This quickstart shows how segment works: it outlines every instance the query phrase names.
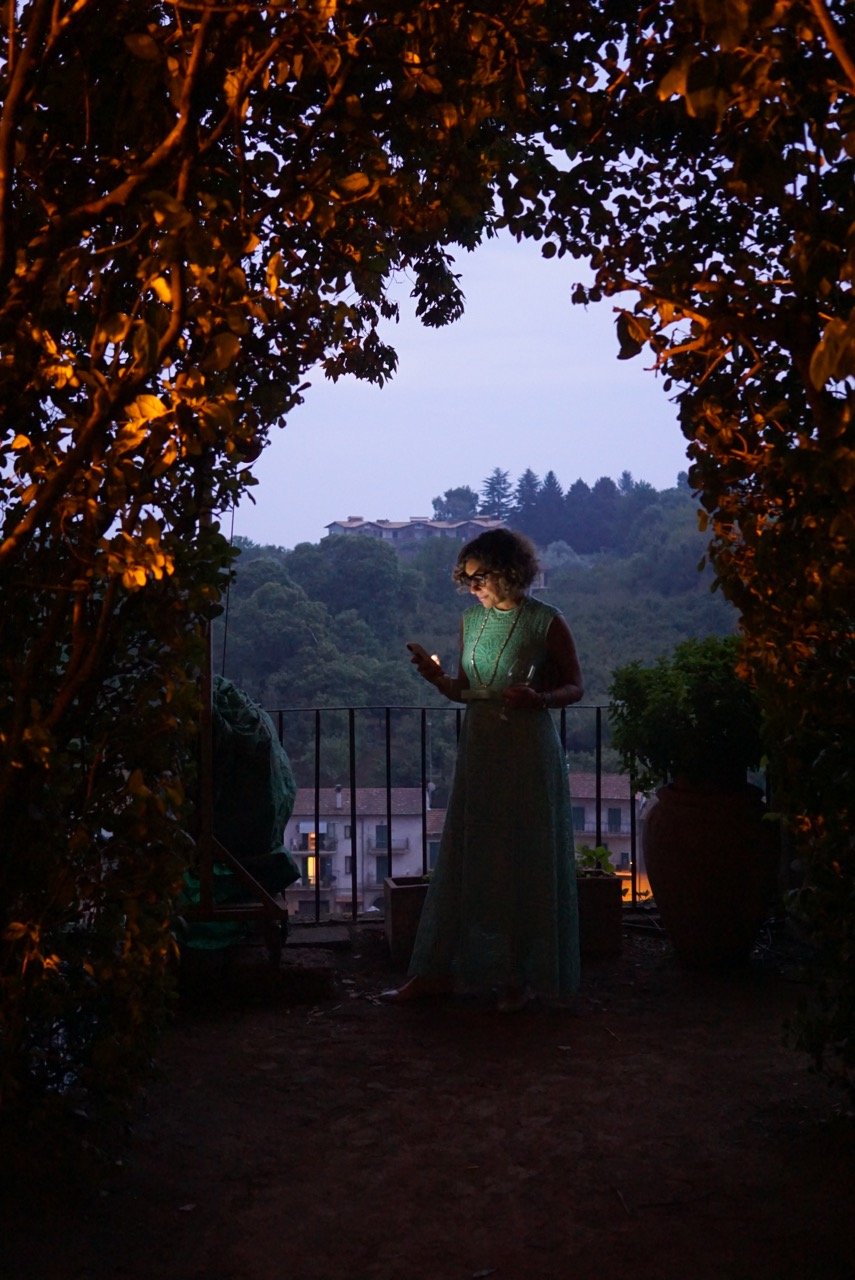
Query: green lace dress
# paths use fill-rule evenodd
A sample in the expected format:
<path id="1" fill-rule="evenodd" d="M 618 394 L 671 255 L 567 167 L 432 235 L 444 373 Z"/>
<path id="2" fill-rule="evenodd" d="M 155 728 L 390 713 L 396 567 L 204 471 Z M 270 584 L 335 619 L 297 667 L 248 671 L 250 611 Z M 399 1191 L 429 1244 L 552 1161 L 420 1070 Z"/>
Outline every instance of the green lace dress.
<path id="1" fill-rule="evenodd" d="M 466 611 L 463 620 L 463 666 L 471 686 L 458 747 L 457 764 L 439 853 L 426 898 L 409 973 L 442 980 L 450 974 L 455 992 L 487 994 L 494 988 L 522 984 L 546 999 L 565 998 L 577 991 L 579 976 L 578 916 L 570 800 L 565 760 L 552 715 L 547 710 L 505 708 L 499 696 L 503 688 L 528 678 L 535 688 L 550 686 L 545 635 L 558 610 L 528 597 L 513 611 L 485 610 L 480 604 Z"/>

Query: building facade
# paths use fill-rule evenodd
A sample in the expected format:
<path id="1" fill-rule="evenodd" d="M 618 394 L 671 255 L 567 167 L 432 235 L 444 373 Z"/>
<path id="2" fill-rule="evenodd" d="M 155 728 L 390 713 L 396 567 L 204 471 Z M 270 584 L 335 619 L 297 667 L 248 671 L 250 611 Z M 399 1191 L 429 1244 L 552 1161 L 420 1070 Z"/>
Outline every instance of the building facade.
<path id="1" fill-rule="evenodd" d="M 285 845 L 302 873 L 301 880 L 285 892 L 291 918 L 314 918 L 318 899 L 322 918 L 350 914 L 355 884 L 357 911 L 361 913 L 383 906 L 383 883 L 387 875 L 419 875 L 435 863 L 446 811 L 431 809 L 429 793 L 423 797 L 420 788 L 393 788 L 391 793 L 392 825 L 389 829 L 386 788 L 356 788 L 354 822 L 350 788 L 338 786 L 319 790 L 317 828 L 315 818 L 315 789 L 298 788 L 292 815 L 285 829 Z"/>
<path id="2" fill-rule="evenodd" d="M 411 517 L 405 521 L 392 521 L 384 519 L 366 520 L 360 516 L 350 516 L 345 520 L 334 521 L 326 526 L 328 536 L 343 535 L 369 537 L 386 542 L 399 552 L 414 551 L 429 539 L 439 537 L 451 538 L 462 543 L 468 542 L 486 530 L 506 527 L 506 521 L 478 516 L 456 521 L 442 521 L 420 516 Z"/>
<path id="3" fill-rule="evenodd" d="M 350 915 L 354 893 L 358 914 L 383 908 L 383 882 L 387 875 L 414 876 L 435 865 L 445 819 L 445 809 L 432 809 L 429 792 L 423 797 L 420 788 L 392 788 L 390 826 L 385 788 L 356 788 L 354 820 L 349 787 L 320 788 L 316 812 L 314 788 L 299 788 L 285 834 L 285 845 L 301 871 L 301 879 L 285 892 L 291 919 L 315 919 L 319 903 L 321 919 Z M 600 798 L 600 843 L 608 848 L 616 870 L 626 878 L 630 868 L 632 807 L 639 811 L 640 797 L 632 798 L 626 775 L 602 774 Z M 595 773 L 572 773 L 569 780 L 576 846 L 597 844 L 597 804 Z M 639 889 L 646 887 L 640 872 Z"/>

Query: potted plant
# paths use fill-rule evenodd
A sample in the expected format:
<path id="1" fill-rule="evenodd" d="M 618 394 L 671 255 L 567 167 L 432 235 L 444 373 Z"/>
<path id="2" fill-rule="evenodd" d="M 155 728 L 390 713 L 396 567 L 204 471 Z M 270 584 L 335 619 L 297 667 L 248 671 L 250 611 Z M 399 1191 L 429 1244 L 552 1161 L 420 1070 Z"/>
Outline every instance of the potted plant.
<path id="1" fill-rule="evenodd" d="M 643 811 L 642 849 L 651 888 L 664 927 L 680 957 L 694 964 L 732 963 L 747 959 L 774 888 L 775 852 L 772 828 L 764 819 L 763 793 L 747 781 L 748 769 L 759 766 L 762 755 L 760 711 L 751 687 L 738 674 L 738 637 L 711 637 L 687 641 L 649 667 L 634 662 L 615 671 L 610 689 L 613 742 L 639 790 L 656 792 Z"/>
<path id="2" fill-rule="evenodd" d="M 575 855 L 579 912 L 580 953 L 583 960 L 606 958 L 620 954 L 622 947 L 622 884 L 611 861 L 609 849 L 601 845 L 594 848 L 583 845 L 577 848 Z"/>

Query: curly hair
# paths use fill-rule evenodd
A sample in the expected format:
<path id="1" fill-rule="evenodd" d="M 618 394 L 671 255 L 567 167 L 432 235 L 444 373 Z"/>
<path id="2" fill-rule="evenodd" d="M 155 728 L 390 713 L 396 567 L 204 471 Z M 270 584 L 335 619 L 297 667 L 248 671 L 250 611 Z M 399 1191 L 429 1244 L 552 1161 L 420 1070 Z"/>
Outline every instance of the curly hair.
<path id="1" fill-rule="evenodd" d="M 534 545 L 525 535 L 509 529 L 501 528 L 486 531 L 463 546 L 459 553 L 451 577 L 461 590 L 466 590 L 468 586 L 465 565 L 468 560 L 477 559 L 485 572 L 490 573 L 500 590 L 508 594 L 514 594 L 526 590 L 536 578 L 540 568 Z"/>

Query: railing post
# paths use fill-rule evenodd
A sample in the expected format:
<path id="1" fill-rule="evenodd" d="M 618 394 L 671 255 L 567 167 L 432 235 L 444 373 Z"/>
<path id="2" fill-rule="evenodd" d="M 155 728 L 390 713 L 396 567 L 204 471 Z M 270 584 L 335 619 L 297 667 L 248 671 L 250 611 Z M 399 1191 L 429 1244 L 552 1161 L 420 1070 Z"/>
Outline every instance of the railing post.
<path id="1" fill-rule="evenodd" d="M 320 775 L 321 753 L 320 747 L 321 731 L 321 713 L 319 707 L 315 712 L 315 748 L 314 771 L 314 817 L 315 871 L 315 923 L 320 924 L 321 861 L 320 856 Z"/>
<path id="2" fill-rule="evenodd" d="M 637 860 L 637 835 L 635 769 L 631 767 L 629 776 L 630 794 L 630 836 L 631 844 L 630 857 L 631 879 L 631 902 L 633 906 L 637 905 L 638 893 Z"/>
<path id="3" fill-rule="evenodd" d="M 366 861 L 366 846 L 360 835 L 357 793 L 357 774 L 356 712 L 373 715 L 383 712 L 385 772 L 384 800 L 377 814 L 378 819 L 384 808 L 387 838 L 385 851 L 388 874 L 393 875 L 395 871 L 392 712 L 420 711 L 420 796 L 418 804 L 421 814 L 421 864 L 424 875 L 429 873 L 428 809 L 431 802 L 426 779 L 431 764 L 430 715 L 437 709 L 432 707 L 366 707 L 276 708 L 269 713 L 275 717 L 280 740 L 284 746 L 286 716 L 297 713 L 314 715 L 314 853 L 316 861 L 316 881 L 314 886 L 315 924 L 320 924 L 324 857 L 321 834 L 322 712 L 347 712 L 351 834 L 349 844 L 351 855 L 350 883 L 351 917 L 355 921 L 359 913 L 359 899 L 367 887 L 376 888 L 373 870 Z M 603 707 L 585 706 L 584 711 L 595 710 L 595 822 L 585 822 L 584 834 L 592 833 L 597 846 L 603 844 Z M 635 800 L 635 778 L 630 776 L 630 842 L 631 890 L 633 901 L 637 901 L 640 881 L 639 852 L 639 825 Z M 566 755 L 570 735 L 567 709 L 560 709 L 560 742 Z M 453 713 L 458 743 L 464 714 L 461 707 L 453 707 Z M 379 847 L 370 851 L 374 856 L 384 852 Z M 414 846 L 402 841 L 402 848 Z M 337 875 L 342 870 L 337 863 Z M 574 831 L 574 837 L 583 833 Z"/>
<path id="4" fill-rule="evenodd" d="M 421 708 L 420 715 L 421 778 L 421 828 L 422 850 L 422 874 L 426 876 L 428 867 L 427 846 L 427 741 L 427 708 Z"/>
<path id="5" fill-rule="evenodd" d="M 392 846 L 393 842 L 392 821 L 392 787 L 391 782 L 392 772 L 391 739 L 391 707 L 385 707 L 385 749 L 386 783 L 387 870 L 390 878 L 393 874 L 393 853 Z"/>
<path id="6" fill-rule="evenodd" d="M 602 845 L 602 816 L 601 812 L 602 798 L 602 709 L 598 704 L 596 708 L 595 771 L 595 796 L 596 818 L 595 845 L 598 847 Z"/>
<path id="7" fill-rule="evenodd" d="M 351 913 L 353 921 L 357 920 L 358 910 L 357 833 L 356 759 L 355 718 L 355 708 L 348 708 L 349 743 L 349 779 L 350 801 L 351 835 Z"/>

